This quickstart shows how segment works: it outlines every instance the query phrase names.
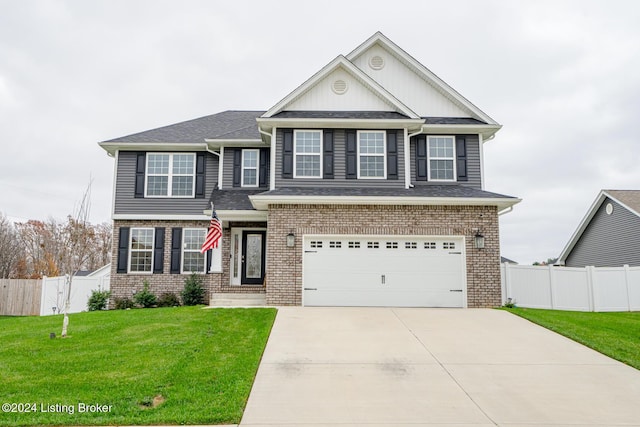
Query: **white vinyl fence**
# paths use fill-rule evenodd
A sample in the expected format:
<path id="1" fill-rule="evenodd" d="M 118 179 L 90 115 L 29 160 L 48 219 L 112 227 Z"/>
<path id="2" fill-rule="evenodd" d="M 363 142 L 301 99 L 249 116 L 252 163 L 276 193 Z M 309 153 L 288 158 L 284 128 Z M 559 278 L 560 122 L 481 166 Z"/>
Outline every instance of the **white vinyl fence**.
<path id="1" fill-rule="evenodd" d="M 520 307 L 583 311 L 640 311 L 640 267 L 628 267 L 605 268 L 587 267 L 581 268 L 546 266 L 526 266 L 507 264 L 502 264 L 501 270 L 503 303 L 510 300 Z"/>
<path id="2" fill-rule="evenodd" d="M 76 276 L 72 278 L 70 304 L 69 313 L 76 313 L 88 310 L 87 304 L 93 290 L 107 291 L 110 290 L 110 277 L 108 276 Z M 58 277 L 44 277 L 42 280 L 42 293 L 41 300 L 40 315 L 47 315 L 58 314 L 64 311 L 68 288 L 65 275 Z"/>

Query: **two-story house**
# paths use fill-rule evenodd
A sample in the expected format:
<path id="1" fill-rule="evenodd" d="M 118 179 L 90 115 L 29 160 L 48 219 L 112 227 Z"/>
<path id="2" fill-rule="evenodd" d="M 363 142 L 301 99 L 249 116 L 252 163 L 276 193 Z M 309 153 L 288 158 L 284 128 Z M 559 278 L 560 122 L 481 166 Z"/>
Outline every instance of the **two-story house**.
<path id="1" fill-rule="evenodd" d="M 499 232 L 498 216 L 521 200 L 484 190 L 483 144 L 492 139 L 501 126 L 382 34 L 378 32 L 346 56 L 340 55 L 267 111 L 228 111 L 99 143 L 115 160 L 114 219 L 114 243 L 111 285 L 112 297 L 130 297 L 147 280 L 155 293 L 181 291 L 186 273 L 201 272 L 210 294 L 261 294 L 269 305 L 488 307 L 501 304 Z M 224 227 L 221 246 L 203 255 L 199 251 L 208 227 L 212 203 Z"/>

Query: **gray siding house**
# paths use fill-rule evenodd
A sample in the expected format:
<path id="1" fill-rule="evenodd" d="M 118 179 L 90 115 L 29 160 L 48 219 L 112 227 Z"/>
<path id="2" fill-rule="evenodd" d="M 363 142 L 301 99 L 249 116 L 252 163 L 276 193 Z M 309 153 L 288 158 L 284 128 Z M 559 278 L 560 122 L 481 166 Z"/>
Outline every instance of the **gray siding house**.
<path id="1" fill-rule="evenodd" d="M 111 280 L 112 298 L 130 298 L 147 281 L 155 294 L 180 291 L 188 274 L 201 274 L 212 302 L 248 297 L 267 305 L 489 307 L 501 304 L 498 215 L 509 211 L 520 199 L 487 191 L 484 187 L 483 147 L 502 126 L 379 32 L 345 56 L 340 55 L 266 111 L 227 111 L 98 143 L 116 162 L 113 212 L 114 240 Z M 223 224 L 221 246 L 202 255 L 199 250 L 206 234 L 212 205 Z"/>
<path id="2" fill-rule="evenodd" d="M 603 267 L 640 266 L 640 190 L 602 190 L 562 252 L 557 262 L 569 267 L 581 267 L 588 266 Z"/>

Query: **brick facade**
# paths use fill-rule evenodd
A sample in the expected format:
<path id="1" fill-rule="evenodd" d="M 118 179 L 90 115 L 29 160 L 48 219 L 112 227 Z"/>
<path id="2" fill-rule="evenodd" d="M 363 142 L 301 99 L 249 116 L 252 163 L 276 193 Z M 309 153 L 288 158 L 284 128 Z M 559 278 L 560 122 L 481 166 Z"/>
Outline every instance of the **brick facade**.
<path id="1" fill-rule="evenodd" d="M 266 293 L 267 305 L 302 305 L 302 237 L 307 234 L 327 234 L 465 236 L 466 245 L 467 307 L 492 307 L 501 305 L 499 232 L 497 208 L 489 206 L 409 206 L 355 205 L 270 205 L 268 216 L 266 271 L 267 285 L 247 286 L 230 286 L 230 227 L 245 227 L 250 228 L 265 227 L 266 223 L 232 223 L 223 230 L 222 251 L 222 272 L 203 275 L 207 301 L 211 294 L 229 292 Z M 149 281 L 151 291 L 158 295 L 167 292 L 179 293 L 183 288 L 187 274 L 170 274 L 171 244 L 171 228 L 176 227 L 206 228 L 209 221 L 165 221 L 115 220 L 114 227 L 113 259 L 117 260 L 119 227 L 165 227 L 164 262 L 163 274 L 117 274 L 116 261 L 112 263 L 111 287 L 112 299 L 125 297 L 132 298 L 133 294 L 143 289 L 143 281 Z M 474 248 L 474 236 L 479 230 L 485 237 L 485 249 Z M 297 240 L 294 248 L 286 247 L 286 235 L 292 232 Z"/>
<path id="2" fill-rule="evenodd" d="M 466 243 L 466 267 L 468 307 L 492 307 L 501 305 L 499 230 L 497 208 L 490 206 L 408 206 L 355 205 L 270 205 L 268 215 L 267 260 L 267 305 L 302 305 L 302 237 L 307 234 L 340 234 L 385 235 L 464 236 Z M 485 249 L 474 248 L 474 237 L 479 230 L 485 237 Z M 286 236 L 292 232 L 296 239 L 296 245 L 293 249 L 286 246 Z"/>

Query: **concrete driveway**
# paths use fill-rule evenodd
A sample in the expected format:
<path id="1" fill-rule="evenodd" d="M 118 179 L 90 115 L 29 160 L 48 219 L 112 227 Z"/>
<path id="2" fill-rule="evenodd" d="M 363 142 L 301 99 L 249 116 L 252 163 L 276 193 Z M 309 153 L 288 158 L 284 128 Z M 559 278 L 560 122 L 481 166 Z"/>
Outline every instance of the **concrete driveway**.
<path id="1" fill-rule="evenodd" d="M 640 372 L 504 311 L 480 309 L 316 308 L 280 308 L 251 393 L 241 426 L 395 426 L 510 426 L 640 426 Z"/>

